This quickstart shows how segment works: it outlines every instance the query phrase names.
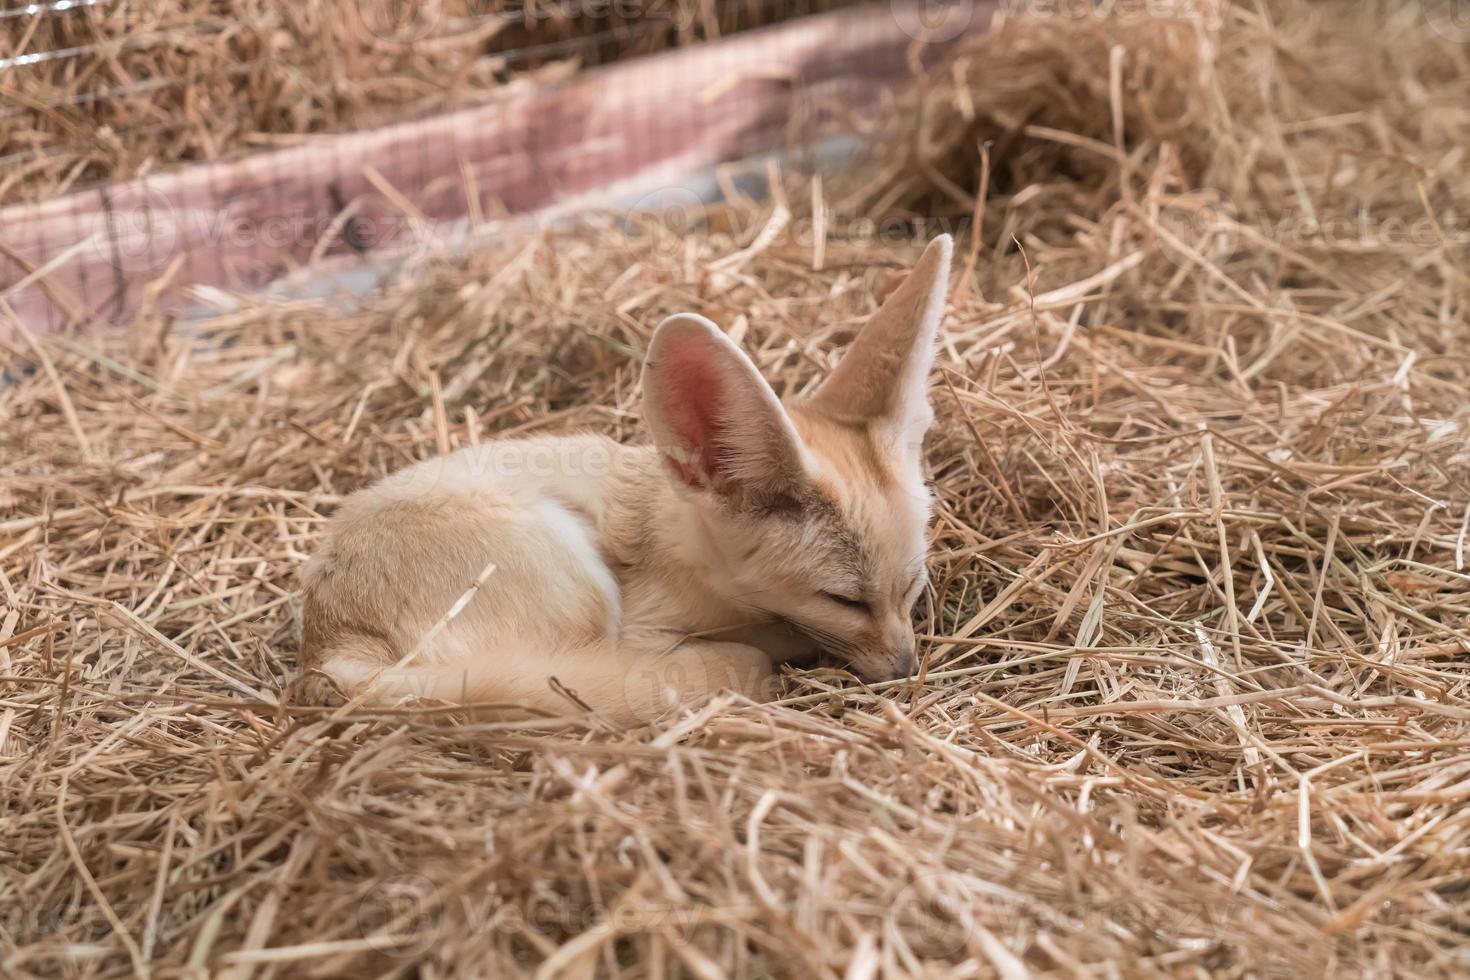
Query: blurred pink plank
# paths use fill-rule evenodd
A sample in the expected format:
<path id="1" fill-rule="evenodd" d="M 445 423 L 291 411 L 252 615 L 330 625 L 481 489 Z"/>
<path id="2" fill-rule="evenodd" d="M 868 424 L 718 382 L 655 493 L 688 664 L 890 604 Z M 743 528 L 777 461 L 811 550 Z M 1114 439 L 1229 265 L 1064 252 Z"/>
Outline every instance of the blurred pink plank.
<path id="1" fill-rule="evenodd" d="M 688 173 L 777 146 L 795 108 L 828 105 L 852 110 L 873 105 L 908 77 L 907 56 L 923 8 L 899 4 L 836 12 L 746 33 L 721 41 L 591 70 L 550 85 L 514 87 L 484 104 L 375 130 L 318 138 L 303 145 L 107 185 L 38 204 L 15 205 L 0 211 L 0 294 L 34 332 L 123 319 L 140 307 L 149 283 L 176 262 L 170 285 L 205 284 L 233 290 L 256 289 L 317 256 L 380 252 L 412 244 L 416 237 L 402 206 L 380 191 L 392 187 L 428 223 L 452 222 L 472 213 L 464 173 L 472 173 L 481 212 L 529 212 L 642 175 Z M 964 28 L 982 30 L 989 4 L 970 9 Z"/>

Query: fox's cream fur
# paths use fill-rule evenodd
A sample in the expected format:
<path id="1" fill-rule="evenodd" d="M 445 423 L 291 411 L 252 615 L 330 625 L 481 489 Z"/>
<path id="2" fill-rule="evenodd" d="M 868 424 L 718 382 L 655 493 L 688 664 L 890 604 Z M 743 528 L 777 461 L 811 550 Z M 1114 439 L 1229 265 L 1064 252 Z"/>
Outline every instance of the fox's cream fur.
<path id="1" fill-rule="evenodd" d="M 643 374 L 645 417 L 656 445 L 630 448 L 591 434 L 493 442 L 412 466 L 349 498 L 334 518 L 327 543 L 306 568 L 303 664 L 318 683 L 327 677 L 346 694 L 382 702 L 415 695 L 466 703 L 496 703 L 564 714 L 583 704 L 620 723 L 646 721 L 670 707 L 726 688 L 760 698 L 776 663 L 826 649 L 872 680 L 907 675 L 916 649 L 910 611 L 923 586 L 930 497 L 922 475 L 921 441 L 931 417 L 926 388 L 949 275 L 951 241 L 945 235 L 931 243 L 913 271 L 865 326 L 835 370 L 811 396 L 782 404 L 748 358 L 712 322 L 690 313 L 669 317 L 653 334 Z"/>

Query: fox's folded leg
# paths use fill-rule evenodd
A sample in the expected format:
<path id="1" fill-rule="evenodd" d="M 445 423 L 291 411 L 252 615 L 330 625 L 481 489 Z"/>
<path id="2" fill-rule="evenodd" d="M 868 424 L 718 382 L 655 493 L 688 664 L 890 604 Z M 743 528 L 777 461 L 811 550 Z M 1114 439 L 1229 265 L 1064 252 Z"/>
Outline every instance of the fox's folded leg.
<path id="1" fill-rule="evenodd" d="M 301 670 L 288 688 L 288 697 L 295 704 L 313 706 L 337 706 L 363 689 L 367 681 L 379 670 L 388 665 L 391 652 L 383 648 L 382 644 L 365 637 L 346 635 L 332 647 L 328 656 L 316 660 L 314 664 Z"/>
<path id="2" fill-rule="evenodd" d="M 777 680 L 770 658 L 761 650 L 741 643 L 699 640 L 687 640 L 670 651 L 637 653 L 628 660 L 620 705 L 616 705 L 616 714 L 633 721 L 650 722 L 721 691 L 730 691 L 757 701 L 768 701 L 774 696 Z"/>

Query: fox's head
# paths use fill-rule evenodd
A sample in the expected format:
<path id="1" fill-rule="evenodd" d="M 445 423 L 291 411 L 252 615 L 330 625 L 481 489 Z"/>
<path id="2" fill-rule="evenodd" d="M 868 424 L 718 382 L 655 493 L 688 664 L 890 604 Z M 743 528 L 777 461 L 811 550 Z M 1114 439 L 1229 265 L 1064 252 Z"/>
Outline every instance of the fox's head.
<path id="1" fill-rule="evenodd" d="M 709 320 L 694 314 L 678 314 L 663 321 L 654 333 L 643 374 L 646 419 L 671 476 L 693 502 L 707 527 L 720 587 L 731 601 L 758 614 L 785 620 L 872 681 L 909 674 L 914 662 L 915 638 L 910 612 L 925 583 L 926 531 L 932 504 L 922 471 L 922 439 L 932 417 L 926 388 L 948 283 L 952 244 L 947 234 L 931 242 L 912 272 L 865 325 L 836 368 L 811 395 L 782 403 L 749 358 Z"/>

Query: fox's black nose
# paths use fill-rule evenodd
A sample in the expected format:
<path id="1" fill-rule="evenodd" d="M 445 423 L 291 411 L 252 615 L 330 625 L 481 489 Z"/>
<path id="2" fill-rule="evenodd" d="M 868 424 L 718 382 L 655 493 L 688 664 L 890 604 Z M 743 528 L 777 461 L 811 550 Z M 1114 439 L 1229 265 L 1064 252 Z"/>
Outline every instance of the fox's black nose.
<path id="1" fill-rule="evenodd" d="M 894 651 L 892 655 L 893 673 L 895 678 L 909 677 L 913 672 L 915 661 L 914 651 L 912 647 Z"/>

